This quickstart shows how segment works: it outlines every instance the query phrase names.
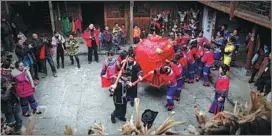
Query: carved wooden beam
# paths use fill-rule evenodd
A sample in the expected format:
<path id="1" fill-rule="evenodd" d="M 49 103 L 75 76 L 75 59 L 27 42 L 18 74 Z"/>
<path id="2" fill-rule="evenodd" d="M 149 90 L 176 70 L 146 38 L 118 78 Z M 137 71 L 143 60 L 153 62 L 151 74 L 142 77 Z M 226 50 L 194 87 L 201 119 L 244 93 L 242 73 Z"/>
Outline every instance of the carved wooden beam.
<path id="1" fill-rule="evenodd" d="M 255 16 L 249 13 L 244 12 L 237 10 L 235 10 L 233 15 L 242 19 L 258 24 L 267 28 L 272 28 L 272 25 L 270 21 L 265 19 L 261 17 Z M 230 9 L 231 11 L 230 7 L 224 6 L 215 2 L 207 1 L 198 1 L 201 3 L 205 5 L 218 10 L 224 12 L 228 14 L 230 14 Z"/>

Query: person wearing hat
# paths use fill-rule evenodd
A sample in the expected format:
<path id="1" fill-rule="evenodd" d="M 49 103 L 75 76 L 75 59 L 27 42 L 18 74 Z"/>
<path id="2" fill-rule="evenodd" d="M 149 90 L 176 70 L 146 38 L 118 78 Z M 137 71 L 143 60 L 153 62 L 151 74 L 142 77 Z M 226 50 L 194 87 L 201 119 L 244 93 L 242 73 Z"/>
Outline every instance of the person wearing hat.
<path id="1" fill-rule="evenodd" d="M 226 98 L 228 94 L 230 81 L 229 76 L 228 78 L 227 73 L 229 70 L 229 66 L 225 64 L 224 64 L 220 66 L 219 71 L 219 75 L 217 81 L 216 79 L 215 89 L 215 93 L 214 100 L 209 109 L 209 112 L 214 114 L 215 115 L 219 112 L 223 111 L 224 109 L 224 103 Z"/>
<path id="2" fill-rule="evenodd" d="M 201 60 L 202 61 L 204 65 L 203 74 L 204 80 L 204 84 L 202 85 L 206 86 L 210 86 L 209 79 L 210 68 L 213 66 L 214 62 L 214 57 L 213 59 L 214 54 L 213 53 L 210 49 L 211 49 L 210 45 L 209 45 L 206 43 L 202 44 L 204 45 L 204 48 L 205 52 Z"/>
<path id="3" fill-rule="evenodd" d="M 174 108 L 174 98 L 177 94 L 177 87 L 178 89 L 177 83 L 176 76 L 173 70 L 168 66 L 164 66 L 160 68 L 158 69 L 160 70 L 155 70 L 155 71 L 158 75 L 162 77 L 163 81 L 167 84 L 168 88 L 167 86 L 167 102 L 166 106 L 168 110 L 168 111 L 172 111 Z"/>
<path id="4" fill-rule="evenodd" d="M 113 100 L 115 108 L 115 109 L 111 115 L 111 121 L 112 123 L 116 123 L 116 118 L 117 118 L 122 121 L 126 121 L 126 117 L 127 103 L 127 99 L 126 95 L 129 90 L 128 90 L 132 85 L 129 78 L 131 75 L 131 73 L 127 71 L 124 71 L 121 76 L 121 77 L 118 82 L 116 86 L 112 85 L 110 88 L 113 94 Z"/>
<path id="5" fill-rule="evenodd" d="M 181 82 L 182 86 L 180 87 L 184 88 L 184 84 L 185 82 L 186 76 L 188 73 L 188 66 L 187 62 L 186 53 L 182 53 L 184 52 L 182 50 L 180 54 L 178 54 L 178 55 L 180 59 L 179 60 L 179 64 L 181 64 L 182 68 L 182 77 Z"/>
<path id="6" fill-rule="evenodd" d="M 138 80 L 138 79 L 142 80 L 142 76 L 143 74 L 142 70 L 140 66 L 135 60 L 135 53 L 134 55 L 133 51 L 129 51 L 129 55 L 128 60 L 125 66 L 124 70 L 130 73 L 131 75 L 131 82 L 134 82 Z M 133 107 L 134 105 L 134 98 L 138 97 L 137 96 L 137 86 L 138 88 L 137 83 L 136 85 L 130 88 L 129 89 L 128 93 L 127 94 L 128 98 L 130 101 L 131 106 Z"/>
<path id="7" fill-rule="evenodd" d="M 187 56 L 188 64 L 189 68 L 188 66 L 189 73 L 187 81 L 189 83 L 194 83 L 195 73 L 195 66 L 196 68 L 194 54 L 194 50 L 192 50 L 192 48 L 194 45 L 196 41 L 194 42 L 189 45 L 189 49 L 187 51 Z"/>
<path id="8" fill-rule="evenodd" d="M 232 53 L 233 53 L 235 49 L 234 42 L 235 44 L 235 39 L 233 36 L 229 38 L 228 42 L 225 47 L 224 52 L 224 58 L 223 63 L 229 66 L 230 66 Z"/>
<path id="9" fill-rule="evenodd" d="M 22 126 L 22 122 L 20 108 L 20 102 L 18 97 L 14 91 L 13 92 L 13 88 L 12 84 L 8 83 L 6 78 L 2 76 L 1 79 L 1 111 L 5 116 L 7 122 L 9 126 L 11 126 L 15 125 L 15 129 L 14 132 L 18 134 L 21 133 L 19 132 Z"/>
<path id="10" fill-rule="evenodd" d="M 202 46 L 198 46 L 198 48 L 197 52 L 195 56 L 196 60 L 196 81 L 198 82 L 201 76 L 202 76 L 204 64 L 203 63 L 201 60 L 204 54 L 204 47 Z"/>
<path id="11" fill-rule="evenodd" d="M 170 63 L 167 59 L 166 62 L 170 64 L 169 65 L 173 71 L 175 75 L 177 82 L 177 89 L 173 99 L 177 101 L 181 100 L 180 99 L 180 95 L 182 88 L 182 75 L 183 71 L 182 66 L 179 62 L 180 56 L 178 55 L 176 55 Z"/>

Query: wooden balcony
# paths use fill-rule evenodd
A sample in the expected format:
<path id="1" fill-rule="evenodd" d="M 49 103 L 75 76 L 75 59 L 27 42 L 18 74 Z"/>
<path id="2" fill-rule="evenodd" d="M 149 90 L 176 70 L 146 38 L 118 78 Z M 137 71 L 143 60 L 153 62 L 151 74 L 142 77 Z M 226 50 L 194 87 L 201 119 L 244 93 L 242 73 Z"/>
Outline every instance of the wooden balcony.
<path id="1" fill-rule="evenodd" d="M 234 9 L 233 15 L 235 16 L 243 19 L 260 25 L 271 29 L 272 28 L 271 21 L 271 1 L 237 1 L 235 11 Z M 198 1 L 201 3 L 205 5 L 223 12 L 230 14 L 231 12 L 231 2 L 229 1 Z"/>

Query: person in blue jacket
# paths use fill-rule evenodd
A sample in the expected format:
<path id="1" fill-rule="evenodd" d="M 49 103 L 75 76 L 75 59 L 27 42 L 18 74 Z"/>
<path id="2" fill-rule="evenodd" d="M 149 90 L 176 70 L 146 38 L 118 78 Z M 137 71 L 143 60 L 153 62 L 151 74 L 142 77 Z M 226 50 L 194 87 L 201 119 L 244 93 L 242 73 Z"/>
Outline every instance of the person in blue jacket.
<path id="1" fill-rule="evenodd" d="M 231 34 L 235 39 L 235 44 L 234 42 L 235 48 L 235 50 L 233 54 L 232 53 L 232 57 L 231 66 L 233 67 L 237 66 L 236 65 L 235 61 L 236 63 L 236 55 L 237 55 L 240 44 L 240 40 L 237 29 L 234 29 L 232 34 Z"/>

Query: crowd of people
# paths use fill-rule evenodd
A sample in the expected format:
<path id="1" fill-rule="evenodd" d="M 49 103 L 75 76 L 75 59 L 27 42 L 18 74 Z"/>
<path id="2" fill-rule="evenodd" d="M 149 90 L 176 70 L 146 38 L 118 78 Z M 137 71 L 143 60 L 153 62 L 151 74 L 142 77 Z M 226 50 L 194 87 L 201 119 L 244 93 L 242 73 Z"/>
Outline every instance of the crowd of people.
<path id="1" fill-rule="evenodd" d="M 174 101 L 179 101 L 181 93 L 185 83 L 192 84 L 203 78 L 203 86 L 210 86 L 212 79 L 211 70 L 218 71 L 214 87 L 215 87 L 215 94 L 214 99 L 209 109 L 209 112 L 215 114 L 224 110 L 224 103 L 228 96 L 229 86 L 231 81 L 228 75 L 230 68 L 236 66 L 236 55 L 239 49 L 240 43 L 238 32 L 235 28 L 231 33 L 227 31 L 227 25 L 222 25 L 220 30 L 218 30 L 210 42 L 204 35 L 202 31 L 196 29 L 192 30 L 183 30 L 175 35 L 174 37 L 168 37 L 173 40 L 174 49 L 176 53 L 175 57 L 171 60 L 165 60 L 166 65 L 149 72 L 148 74 L 157 74 L 161 76 L 167 85 L 167 103 L 165 107 L 170 111 L 174 109 Z M 142 81 L 143 75 L 140 65 L 135 60 L 135 53 L 132 48 L 130 51 L 125 51 L 120 55 L 118 59 L 114 60 L 112 52 L 107 53 L 108 57 L 102 69 L 101 76 L 105 78 L 111 79 L 110 93 L 114 100 L 115 109 L 111 117 L 113 123 L 115 123 L 117 118 L 125 122 L 126 106 L 129 100 L 132 107 L 134 98 L 137 97 L 137 81 Z M 271 84 L 270 67 L 271 57 L 270 48 L 265 44 L 260 46 L 256 55 L 252 60 L 252 65 L 255 67 L 249 82 L 253 82 L 254 77 L 258 71 L 259 78 L 256 82 L 257 90 L 267 96 L 271 91 L 270 82 Z M 122 67 L 123 62 L 124 64 L 124 71 L 121 76 L 120 80 L 117 78 L 118 72 Z M 157 36 L 155 30 L 151 36 Z M 125 61 L 126 56 L 128 56 L 128 62 Z M 134 95 L 130 96 L 132 91 Z M 261 64 L 263 68 L 259 68 Z M 133 41 L 137 40 L 135 37 Z M 135 42 L 142 42 L 140 40 Z M 118 83 L 114 80 L 117 79 Z"/>
<path id="2" fill-rule="evenodd" d="M 180 28 L 175 24 L 171 30 L 172 32 L 168 38 L 172 40 L 175 52 L 175 57 L 171 60 L 165 60 L 166 65 L 148 72 L 151 74 L 157 74 L 161 76 L 167 84 L 166 108 L 170 111 L 174 109 L 174 101 L 179 101 L 182 90 L 186 83 L 193 84 L 203 78 L 203 86 L 210 86 L 211 78 L 211 70 L 218 70 L 218 75 L 215 84 L 215 93 L 214 100 L 208 111 L 214 114 L 224 110 L 224 103 L 228 95 L 230 80 L 228 76 L 228 72 L 231 66 L 236 66 L 236 55 L 239 49 L 240 43 L 238 30 L 234 29 L 230 34 L 227 30 L 227 25 L 222 25 L 210 42 L 204 35 L 203 37 L 203 31 L 199 30 L 194 26 L 195 20 L 191 19 L 188 29 Z M 80 63 L 78 55 L 79 49 L 79 40 L 71 33 L 67 40 L 58 32 L 54 32 L 54 36 L 50 39 L 47 35 L 32 33 L 32 39 L 27 39 L 22 30 L 17 32 L 15 52 L 18 58 L 15 64 L 12 64 L 12 58 L 5 52 L 1 52 L 1 101 L 2 105 L 1 110 L 5 115 L 7 126 L 14 126 L 14 132 L 19 132 L 22 126 L 22 120 L 20 114 L 22 110 L 23 116 L 28 117 L 32 114 L 42 114 L 34 97 L 35 87 L 39 82 L 39 72 L 43 73 L 43 78 L 47 76 L 46 62 L 48 62 L 51 68 L 54 77 L 57 77 L 57 69 L 64 68 L 64 57 L 66 50 L 71 60 L 71 65 L 74 65 L 75 58 L 77 65 L 80 69 Z M 124 24 L 120 28 L 117 22 L 112 31 L 107 25 L 103 33 L 92 24 L 83 32 L 83 38 L 86 42 L 88 49 L 88 64 L 92 63 L 94 53 L 94 60 L 99 63 L 98 48 L 106 47 L 107 51 L 107 58 L 103 65 L 101 73 L 101 77 L 109 79 L 111 85 L 109 89 L 110 93 L 114 101 L 115 109 L 111 116 L 112 123 L 116 123 L 116 118 L 126 122 L 126 117 L 127 101 L 134 107 L 134 100 L 137 96 L 137 83 L 143 80 L 144 76 L 140 66 L 135 60 L 135 53 L 131 47 L 128 51 L 123 51 L 118 58 L 114 58 L 114 51 L 121 45 L 125 45 L 127 33 Z M 266 44 L 260 46 L 259 50 L 252 60 L 252 64 L 254 69 L 249 83 L 253 83 L 256 73 L 259 78 L 255 83 L 259 92 L 264 92 L 266 96 L 271 90 L 270 62 L 271 58 L 270 47 Z M 12 51 L 12 30 L 8 22 L 2 17 L 2 33 L 5 43 L 4 51 Z M 139 27 L 135 25 L 133 31 L 133 40 L 134 44 L 141 42 L 141 39 L 147 37 L 146 31 L 141 31 Z M 150 28 L 150 36 L 157 36 L 161 25 L 157 24 L 158 18 L 155 18 Z M 56 68 L 53 58 L 56 54 Z M 121 71 L 121 75 L 117 74 Z"/>

